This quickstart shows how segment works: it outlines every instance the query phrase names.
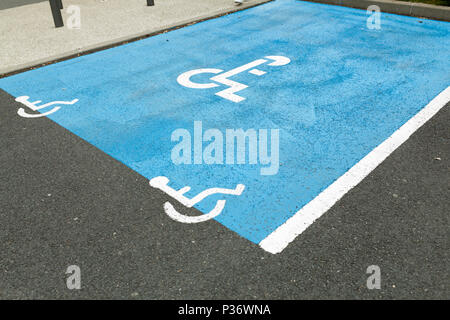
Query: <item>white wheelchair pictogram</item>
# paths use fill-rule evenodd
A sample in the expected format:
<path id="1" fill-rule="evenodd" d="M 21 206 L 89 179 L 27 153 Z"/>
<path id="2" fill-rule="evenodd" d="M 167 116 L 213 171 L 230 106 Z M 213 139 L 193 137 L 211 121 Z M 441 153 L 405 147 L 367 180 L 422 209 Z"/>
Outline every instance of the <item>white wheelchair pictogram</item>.
<path id="1" fill-rule="evenodd" d="M 182 188 L 178 191 L 168 186 L 169 179 L 163 175 L 150 180 L 150 186 L 161 190 L 188 208 L 192 207 L 207 197 L 216 194 L 222 194 L 240 196 L 246 187 L 242 184 L 238 184 L 235 189 L 215 188 L 206 189 L 191 199 L 184 196 L 191 188 L 188 186 Z M 176 221 L 184 223 L 197 223 L 207 221 L 216 217 L 221 213 L 225 206 L 227 200 L 218 200 L 214 208 L 207 214 L 196 216 L 187 216 L 179 213 L 169 201 L 164 204 L 164 210 L 169 217 Z"/>
<path id="2" fill-rule="evenodd" d="M 288 58 L 283 56 L 266 56 L 265 59 L 259 59 L 223 73 L 224 70 L 213 68 L 209 68 L 197 69 L 185 72 L 177 78 L 177 82 L 181 85 L 185 87 L 197 89 L 206 89 L 218 87 L 222 84 L 230 87 L 214 94 L 236 103 L 238 103 L 246 99 L 243 97 L 236 94 L 238 92 L 249 87 L 247 85 L 231 80 L 230 77 L 231 77 L 248 70 L 249 73 L 259 76 L 266 74 L 267 72 L 254 68 L 265 63 L 270 60 L 274 60 L 266 65 L 271 66 L 281 66 L 289 64 L 292 61 Z M 197 83 L 192 81 L 191 78 L 195 75 L 202 74 L 207 73 L 218 74 L 209 79 L 215 82 L 205 83 Z"/>
<path id="3" fill-rule="evenodd" d="M 55 101 L 38 106 L 42 101 L 39 100 L 34 102 L 29 101 L 30 96 L 20 96 L 14 100 L 21 103 L 33 111 L 37 111 L 54 105 L 72 105 L 79 101 L 77 98 L 71 101 Z M 49 115 L 57 111 L 62 107 L 56 106 L 48 111 L 43 113 L 31 114 L 26 112 L 25 108 L 19 108 L 17 112 L 21 117 L 29 118 L 33 118 L 44 117 Z"/>

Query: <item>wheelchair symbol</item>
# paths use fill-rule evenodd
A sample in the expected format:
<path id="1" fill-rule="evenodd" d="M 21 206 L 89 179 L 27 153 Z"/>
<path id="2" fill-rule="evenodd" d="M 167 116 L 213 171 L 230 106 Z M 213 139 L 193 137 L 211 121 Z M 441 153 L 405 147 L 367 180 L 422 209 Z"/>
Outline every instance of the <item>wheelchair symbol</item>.
<path id="1" fill-rule="evenodd" d="M 191 199 L 189 199 L 183 195 L 191 189 L 188 185 L 178 191 L 168 186 L 169 179 L 163 175 L 152 179 L 149 182 L 152 187 L 159 189 L 178 201 L 186 207 L 190 208 L 207 197 L 214 194 L 226 194 L 240 196 L 246 187 L 242 184 L 238 184 L 235 189 L 215 188 L 206 189 Z M 184 223 L 197 223 L 207 221 L 216 217 L 221 213 L 225 206 L 227 200 L 218 200 L 214 208 L 207 214 L 196 216 L 188 216 L 180 214 L 169 201 L 164 204 L 164 210 L 169 217 L 176 221 Z"/>
<path id="2" fill-rule="evenodd" d="M 231 77 L 248 70 L 249 73 L 259 76 L 266 74 L 266 72 L 258 69 L 254 69 L 255 67 L 265 63 L 269 60 L 273 60 L 273 62 L 267 64 L 270 66 L 281 66 L 289 64 L 292 61 L 288 58 L 283 56 L 266 56 L 265 59 L 259 59 L 229 71 L 222 73 L 224 70 L 212 68 L 195 69 L 182 74 L 177 78 L 177 82 L 181 85 L 185 87 L 197 89 L 208 89 L 220 86 L 217 83 L 223 84 L 230 87 L 214 94 L 236 103 L 238 103 L 246 99 L 236 94 L 238 92 L 247 88 L 249 86 L 229 79 Z M 207 73 L 218 74 L 209 79 L 216 82 L 205 83 L 197 83 L 190 80 L 192 76 Z"/>
<path id="3" fill-rule="evenodd" d="M 15 101 L 20 102 L 31 110 L 36 111 L 55 105 L 72 105 L 79 101 L 77 98 L 69 102 L 65 101 L 56 101 L 41 105 L 42 106 L 36 106 L 43 101 L 38 100 L 34 102 L 29 102 L 29 96 L 20 96 L 15 99 Z M 21 117 L 29 118 L 33 118 L 44 117 L 49 115 L 57 111 L 62 107 L 57 106 L 52 109 L 44 113 L 31 114 L 26 112 L 24 108 L 19 108 L 17 112 Z"/>

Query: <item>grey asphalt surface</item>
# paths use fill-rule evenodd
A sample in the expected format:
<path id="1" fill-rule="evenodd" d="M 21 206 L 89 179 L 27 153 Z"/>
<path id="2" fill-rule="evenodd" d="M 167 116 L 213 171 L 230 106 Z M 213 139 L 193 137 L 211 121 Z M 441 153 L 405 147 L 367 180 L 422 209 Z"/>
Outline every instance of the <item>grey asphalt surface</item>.
<path id="1" fill-rule="evenodd" d="M 342 299 L 450 299 L 449 260 L 450 156 L 450 103 L 443 109 L 363 181 L 292 243 L 280 254 L 272 255 L 214 221 L 191 225 L 176 223 L 166 216 L 162 209 L 167 196 L 149 187 L 146 179 L 47 118 L 27 119 L 17 116 L 18 105 L 10 95 L 0 90 L 0 299 L 77 299 L 81 298 L 112 299 Z M 65 269 L 73 264 L 81 266 L 82 290 L 67 290 Z M 377 264 L 381 268 L 382 290 L 368 290 L 366 286 L 366 267 Z"/>

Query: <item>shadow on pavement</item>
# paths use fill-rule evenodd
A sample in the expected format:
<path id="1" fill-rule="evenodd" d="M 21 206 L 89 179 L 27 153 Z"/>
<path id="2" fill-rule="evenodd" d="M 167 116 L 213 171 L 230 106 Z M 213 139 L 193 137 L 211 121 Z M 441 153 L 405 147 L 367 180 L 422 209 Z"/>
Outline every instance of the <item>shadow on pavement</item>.
<path id="1" fill-rule="evenodd" d="M 0 2 L 0 10 L 12 8 L 25 5 L 41 2 L 46 1 L 48 0 L 3 0 L 1 1 Z"/>

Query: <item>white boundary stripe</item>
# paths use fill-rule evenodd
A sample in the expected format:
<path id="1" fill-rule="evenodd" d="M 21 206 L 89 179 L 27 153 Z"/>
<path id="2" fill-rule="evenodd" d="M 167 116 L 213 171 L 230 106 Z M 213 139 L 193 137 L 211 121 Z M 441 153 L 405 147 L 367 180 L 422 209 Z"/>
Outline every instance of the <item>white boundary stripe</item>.
<path id="1" fill-rule="evenodd" d="M 425 107 L 397 130 L 389 137 L 334 182 L 269 235 L 258 244 L 261 248 L 273 254 L 280 253 L 291 242 L 329 209 L 350 190 L 359 183 L 391 154 L 396 149 L 402 144 L 417 130 L 450 101 L 450 87 L 447 87 Z"/>

